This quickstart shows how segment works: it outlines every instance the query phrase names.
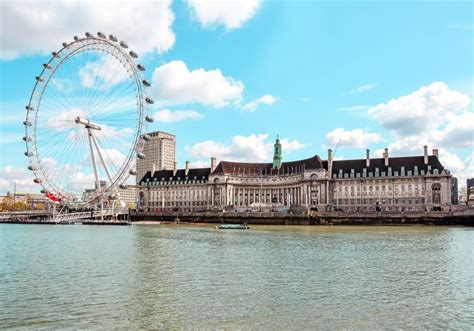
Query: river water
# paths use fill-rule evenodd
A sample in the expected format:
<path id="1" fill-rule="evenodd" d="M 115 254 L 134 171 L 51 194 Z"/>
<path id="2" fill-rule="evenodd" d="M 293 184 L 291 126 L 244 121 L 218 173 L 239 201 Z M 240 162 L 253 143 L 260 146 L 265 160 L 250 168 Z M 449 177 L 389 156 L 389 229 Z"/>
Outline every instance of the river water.
<path id="1" fill-rule="evenodd" d="M 211 227 L 163 226 L 134 225 L 129 227 L 66 225 L 0 225 L 0 328 L 83 328 L 172 328 L 285 329 L 472 329 L 474 325 L 474 229 L 457 227 L 400 226 L 332 226 L 295 227 L 285 226 L 252 226 L 250 230 L 217 230 Z"/>

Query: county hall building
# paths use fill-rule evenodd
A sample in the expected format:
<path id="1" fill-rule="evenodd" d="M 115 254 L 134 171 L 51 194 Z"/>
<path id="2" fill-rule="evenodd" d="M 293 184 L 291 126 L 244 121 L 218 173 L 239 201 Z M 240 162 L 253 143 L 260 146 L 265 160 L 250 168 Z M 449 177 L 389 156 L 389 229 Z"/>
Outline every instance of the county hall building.
<path id="1" fill-rule="evenodd" d="M 151 171 L 146 172 L 139 182 L 139 208 L 145 211 L 180 212 L 194 212 L 210 210 L 223 210 L 231 212 L 296 210 L 362 212 L 379 211 L 418 211 L 449 210 L 451 206 L 451 175 L 438 160 L 438 150 L 434 149 L 430 156 L 426 145 L 422 156 L 390 157 L 386 148 L 382 158 L 371 158 L 368 149 L 365 158 L 353 160 L 333 160 L 332 151 L 328 150 L 327 160 L 323 160 L 317 155 L 306 159 L 282 163 L 282 149 L 278 137 L 274 146 L 273 163 L 249 163 L 226 161 L 216 162 L 216 158 L 211 158 L 211 166 L 207 168 L 190 168 L 187 161 L 185 169 L 175 169 Z"/>

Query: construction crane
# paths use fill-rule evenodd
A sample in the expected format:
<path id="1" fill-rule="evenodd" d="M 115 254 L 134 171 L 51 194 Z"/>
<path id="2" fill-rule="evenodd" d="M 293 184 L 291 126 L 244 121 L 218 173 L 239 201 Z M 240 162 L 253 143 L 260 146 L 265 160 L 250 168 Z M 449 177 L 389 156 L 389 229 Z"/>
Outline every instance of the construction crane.
<path id="1" fill-rule="evenodd" d="M 332 163 L 336 154 L 337 151 L 339 147 L 342 143 L 342 138 L 341 140 L 340 138 L 335 147 L 334 152 L 332 155 L 332 156 L 331 160 L 328 160 L 328 173 L 330 179 L 332 176 Z"/>
<path id="2" fill-rule="evenodd" d="M 341 146 L 342 142 L 342 138 L 341 140 L 340 138 L 336 145 L 333 155 L 333 159 L 334 159 L 339 146 Z"/>

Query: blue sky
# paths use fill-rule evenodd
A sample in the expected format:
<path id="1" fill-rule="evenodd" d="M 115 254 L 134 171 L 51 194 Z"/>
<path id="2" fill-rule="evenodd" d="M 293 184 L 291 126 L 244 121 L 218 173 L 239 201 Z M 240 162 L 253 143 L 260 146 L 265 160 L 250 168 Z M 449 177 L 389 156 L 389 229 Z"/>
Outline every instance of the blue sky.
<path id="1" fill-rule="evenodd" d="M 326 159 L 327 150 L 340 142 L 336 158 L 363 158 L 367 147 L 376 155 L 387 145 L 391 155 L 421 155 L 425 144 L 440 149 L 440 156 L 446 167 L 462 179 L 474 175 L 473 58 L 473 2 L 383 2 L 251 1 L 244 5 L 234 2 L 234 8 L 214 9 L 195 1 L 166 3 L 147 15 L 128 18 L 138 30 L 126 40 L 132 49 L 137 45 L 147 70 L 145 77 L 152 82 L 150 93 L 157 101 L 150 111 L 156 118 L 150 129 L 167 131 L 177 136 L 177 161 L 181 167 L 189 159 L 197 166 L 205 165 L 211 156 L 229 160 L 270 161 L 273 141 L 277 134 L 284 139 L 283 154 L 286 161 L 318 155 Z M 61 23 L 37 26 L 30 22 L 29 26 L 18 31 L 3 19 L 1 30 L 1 55 L 0 121 L 1 127 L 0 194 L 12 189 L 12 180 L 19 182 L 24 190 L 32 190 L 31 173 L 21 170 L 27 167 L 22 138 L 24 109 L 42 64 L 49 59 L 48 53 L 61 46 Z M 101 30 L 119 36 L 124 27 L 107 25 L 100 16 L 91 14 L 87 20 L 71 16 L 76 21 L 64 23 L 70 35 Z M 15 9 L 18 4 L 2 1 L 2 14 Z M 183 77 L 176 79 L 178 86 L 169 86 L 174 79 L 172 75 L 178 68 Z M 18 24 L 32 18 L 20 12 L 17 18 Z M 64 10 L 62 5 L 53 3 L 45 10 Z M 31 40 L 38 40 L 37 46 L 31 44 Z"/>

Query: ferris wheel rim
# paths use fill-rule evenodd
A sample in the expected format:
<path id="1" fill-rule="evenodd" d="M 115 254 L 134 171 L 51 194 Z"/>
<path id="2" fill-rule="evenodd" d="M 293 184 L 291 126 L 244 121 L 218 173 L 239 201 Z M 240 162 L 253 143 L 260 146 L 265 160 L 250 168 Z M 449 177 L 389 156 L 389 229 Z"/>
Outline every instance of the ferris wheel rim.
<path id="1" fill-rule="evenodd" d="M 107 194 L 126 180 L 134 171 L 131 167 L 134 156 L 142 151 L 144 143 L 142 137 L 146 129 L 146 120 L 148 113 L 148 98 L 144 87 L 145 81 L 141 73 L 145 68 L 141 65 L 136 63 L 135 59 L 139 57 L 131 50 L 128 54 L 125 50 L 129 46 L 123 41 L 119 42 L 110 35 L 110 40 L 101 36 L 99 31 L 99 37 L 86 34 L 85 38 L 74 37 L 74 41 L 67 43 L 63 43 L 63 47 L 52 55 L 37 78 L 28 103 L 25 125 L 25 136 L 26 150 L 25 154 L 28 158 L 31 170 L 35 175 L 35 182 L 41 185 L 45 191 L 52 191 L 58 195 L 64 200 L 69 202 L 78 198 L 52 181 L 41 165 L 41 156 L 38 152 L 37 123 L 38 114 L 41 110 L 41 103 L 43 99 L 43 95 L 48 88 L 51 80 L 62 65 L 72 57 L 80 53 L 91 49 L 108 53 L 119 61 L 129 74 L 129 80 L 134 82 L 137 102 L 137 114 L 134 137 L 125 160 L 110 180 L 105 189 L 98 188 L 96 194 L 92 194 L 89 198 L 90 202 Z M 52 65 L 57 58 L 62 58 L 56 65 Z M 34 99 L 39 91 L 39 98 Z M 32 164 L 39 165 L 35 168 Z M 115 51 L 114 55 L 110 50 Z"/>

